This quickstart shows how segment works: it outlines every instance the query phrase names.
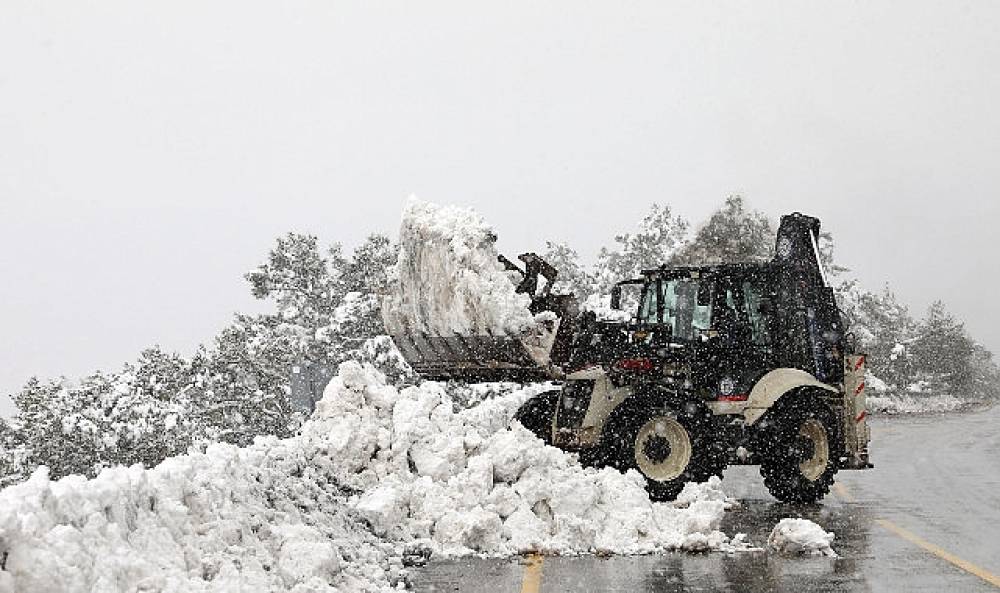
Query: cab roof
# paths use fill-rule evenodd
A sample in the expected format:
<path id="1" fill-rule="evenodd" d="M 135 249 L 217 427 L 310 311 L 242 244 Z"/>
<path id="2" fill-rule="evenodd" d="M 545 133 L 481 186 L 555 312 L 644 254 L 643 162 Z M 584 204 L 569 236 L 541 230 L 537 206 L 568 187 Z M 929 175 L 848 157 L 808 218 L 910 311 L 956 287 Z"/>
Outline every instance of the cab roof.
<path id="1" fill-rule="evenodd" d="M 752 271 L 759 271 L 764 272 L 774 269 L 778 264 L 770 260 L 758 262 L 730 263 L 707 265 L 679 266 L 670 266 L 664 265 L 658 268 L 641 270 L 643 276 L 667 276 L 672 277 L 688 275 L 695 273 L 709 275 L 722 275 Z"/>

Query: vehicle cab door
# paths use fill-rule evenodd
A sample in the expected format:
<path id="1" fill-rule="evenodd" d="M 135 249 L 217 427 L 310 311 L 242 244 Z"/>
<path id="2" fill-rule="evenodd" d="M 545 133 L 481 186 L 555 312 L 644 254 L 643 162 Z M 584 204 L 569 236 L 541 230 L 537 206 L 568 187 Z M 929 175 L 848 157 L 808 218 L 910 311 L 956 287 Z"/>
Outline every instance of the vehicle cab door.
<path id="1" fill-rule="evenodd" d="M 745 398 L 758 378 L 772 368 L 774 362 L 773 339 L 773 306 L 765 284 L 750 273 L 740 273 L 719 278 L 716 284 L 715 302 L 713 308 L 713 336 L 711 341 L 715 346 L 718 372 L 719 396 L 727 399 L 738 400 Z"/>

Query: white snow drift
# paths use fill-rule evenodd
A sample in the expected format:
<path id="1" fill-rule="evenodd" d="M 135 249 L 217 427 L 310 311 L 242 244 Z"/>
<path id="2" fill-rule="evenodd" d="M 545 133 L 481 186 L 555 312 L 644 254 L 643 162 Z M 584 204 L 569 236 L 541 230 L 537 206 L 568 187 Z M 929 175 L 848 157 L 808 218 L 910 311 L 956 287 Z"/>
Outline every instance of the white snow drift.
<path id="1" fill-rule="evenodd" d="M 383 302 L 383 317 L 391 333 L 412 332 L 435 336 L 466 335 L 518 335 L 534 328 L 534 319 L 528 310 L 529 296 L 515 293 L 515 287 L 497 259 L 496 234 L 480 215 L 469 209 L 452 206 L 441 206 L 411 197 L 404 210 L 399 238 L 400 253 L 389 295 Z"/>
<path id="2" fill-rule="evenodd" d="M 894 415 L 940 413 L 951 412 L 962 409 L 967 403 L 951 395 L 929 392 L 929 386 L 926 381 L 918 381 L 906 386 L 902 389 L 893 389 L 885 382 L 870 372 L 866 372 L 865 382 L 868 395 L 865 406 L 870 413 L 881 415 Z M 902 346 L 898 345 L 893 350 L 894 356 Z"/>
<path id="3" fill-rule="evenodd" d="M 807 519 L 795 518 L 783 518 L 774 528 L 768 538 L 768 546 L 777 552 L 792 555 L 810 555 L 836 557 L 837 555 L 831 546 L 836 534 L 827 532 L 819 525 Z"/>
<path id="4" fill-rule="evenodd" d="M 259 439 L 247 449 L 215 444 L 206 451 L 169 459 L 150 471 L 140 467 L 108 469 L 92 480 L 72 476 L 52 483 L 41 469 L 26 483 L 0 491 L 0 557 L 7 556 L 0 578 L 0 592 L 69 591 L 227 591 L 236 589 L 270 591 L 362 591 L 391 589 L 402 577 L 401 556 L 408 547 L 446 555 L 475 553 L 500 555 L 532 549 L 564 554 L 597 551 L 639 553 L 667 550 L 746 549 L 742 535 L 730 540 L 717 529 L 728 503 L 716 480 L 699 486 L 689 485 L 675 504 L 649 503 L 639 474 L 581 468 L 573 456 L 547 446 L 518 425 L 507 429 L 512 413 L 542 385 L 503 393 L 457 413 L 445 385 L 430 382 L 398 391 L 374 368 L 345 362 L 300 435 L 286 440 Z"/>

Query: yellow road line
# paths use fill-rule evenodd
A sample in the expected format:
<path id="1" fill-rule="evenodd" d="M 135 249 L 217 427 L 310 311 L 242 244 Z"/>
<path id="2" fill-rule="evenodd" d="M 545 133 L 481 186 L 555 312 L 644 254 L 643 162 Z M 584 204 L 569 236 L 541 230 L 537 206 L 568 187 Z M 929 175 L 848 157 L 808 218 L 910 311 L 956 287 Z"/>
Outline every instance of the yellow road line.
<path id="1" fill-rule="evenodd" d="M 932 554 L 977 577 L 1000 589 L 1000 577 L 976 565 L 953 554 L 886 519 L 878 518 L 874 521 L 887 530 Z M 848 502 L 854 502 L 854 498 L 846 488 L 840 483 L 836 483 L 833 487 L 834 491 Z"/>
<path id="2" fill-rule="evenodd" d="M 539 554 L 530 554 L 527 558 L 522 581 L 521 593 L 538 593 L 541 585 L 542 573 L 543 556 Z"/>
<path id="3" fill-rule="evenodd" d="M 916 545 L 963 570 L 980 578 L 1000 589 L 1000 578 L 984 569 L 949 552 L 921 538 L 915 534 L 885 519 L 875 519 L 878 524 L 902 538 Z"/>

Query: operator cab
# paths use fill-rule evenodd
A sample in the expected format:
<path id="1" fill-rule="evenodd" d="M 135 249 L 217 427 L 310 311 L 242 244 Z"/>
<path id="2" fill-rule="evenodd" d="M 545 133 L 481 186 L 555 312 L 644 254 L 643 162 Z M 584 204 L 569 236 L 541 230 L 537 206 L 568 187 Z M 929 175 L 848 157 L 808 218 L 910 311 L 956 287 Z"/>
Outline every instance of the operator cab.
<path id="1" fill-rule="evenodd" d="M 649 374 L 650 379 L 656 381 L 665 374 L 674 373 L 686 379 L 686 383 L 704 399 L 725 398 L 735 400 L 744 399 L 757 379 L 775 365 L 773 338 L 778 329 L 775 318 L 774 292 L 772 264 L 732 264 L 705 267 L 663 268 L 643 271 L 643 278 L 621 282 L 612 292 L 612 306 L 621 308 L 624 301 L 634 313 L 627 327 L 629 338 L 628 356 L 648 357 L 661 372 Z M 632 289 L 631 294 L 623 299 L 622 288 Z"/>
<path id="2" fill-rule="evenodd" d="M 736 342 L 751 342 L 761 345 L 771 344 L 774 294 L 766 279 L 771 275 L 768 265 L 744 264 L 694 268 L 665 268 L 643 271 L 644 277 L 619 283 L 612 291 L 612 308 L 621 310 L 624 304 L 635 311 L 630 326 L 656 334 L 661 341 L 705 341 L 716 338 Z M 623 300 L 623 287 L 635 287 L 635 292 Z"/>

